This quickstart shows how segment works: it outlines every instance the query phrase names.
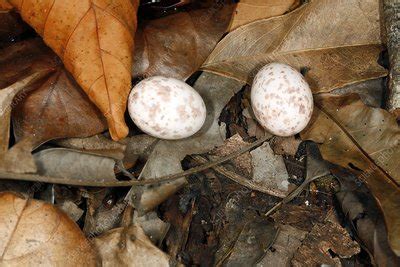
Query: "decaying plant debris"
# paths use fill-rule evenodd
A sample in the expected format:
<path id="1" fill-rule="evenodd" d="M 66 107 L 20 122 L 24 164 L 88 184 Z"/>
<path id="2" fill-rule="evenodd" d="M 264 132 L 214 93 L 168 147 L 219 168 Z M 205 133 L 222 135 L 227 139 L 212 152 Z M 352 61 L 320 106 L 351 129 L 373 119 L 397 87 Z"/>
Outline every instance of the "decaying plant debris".
<path id="1" fill-rule="evenodd" d="M 361 266 L 400 266 L 400 131 L 398 116 L 398 21 L 399 11 L 396 1 L 386 0 L 298 0 L 229 0 L 141 1 L 137 0 L 23 1 L 0 0 L 0 266 L 79 266 Z M 207 109 L 206 122 L 200 131 L 191 137 L 180 140 L 159 140 L 140 131 L 130 120 L 125 111 L 126 99 L 131 87 L 143 79 L 158 75 L 184 80 L 202 96 Z M 311 121 L 301 133 L 290 137 L 277 137 L 263 130 L 253 114 L 250 98 L 251 81 L 262 66 L 276 61 L 288 64 L 300 71 L 308 82 L 314 95 L 314 109 Z"/>

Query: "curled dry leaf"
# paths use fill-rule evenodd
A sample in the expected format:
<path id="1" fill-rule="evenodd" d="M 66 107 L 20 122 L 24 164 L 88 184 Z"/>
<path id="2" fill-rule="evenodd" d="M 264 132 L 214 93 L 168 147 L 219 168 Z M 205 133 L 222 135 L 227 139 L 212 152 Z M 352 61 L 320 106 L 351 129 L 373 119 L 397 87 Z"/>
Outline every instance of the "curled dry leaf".
<path id="1" fill-rule="evenodd" d="M 131 226 L 127 228 L 116 228 L 99 237 L 95 238 L 95 244 L 100 256 L 102 259 L 102 266 L 161 266 L 170 267 L 170 257 L 154 245 L 139 226 Z"/>
<path id="2" fill-rule="evenodd" d="M 24 199 L 10 193 L 0 193 L 0 265 L 5 266 L 37 266 L 41 265 L 56 266 L 76 266 L 80 265 L 91 266 L 95 266 L 96 263 L 95 254 L 90 245 L 90 244 L 76 224 L 68 218 L 69 217 L 53 206 L 40 201 Z"/>
<path id="3" fill-rule="evenodd" d="M 185 79 L 198 70 L 214 48 L 227 29 L 230 20 L 234 5 L 229 3 L 219 4 L 215 3 L 207 8 L 196 9 L 182 12 L 158 19 L 144 22 L 139 27 L 135 39 L 134 65 L 132 71 L 134 77 L 146 77 L 158 75 L 180 79 Z"/>
<path id="4" fill-rule="evenodd" d="M 203 70 L 234 78 L 241 81 L 250 83 L 259 69 L 266 64 L 275 61 L 286 63 L 298 69 L 306 70 L 305 77 L 314 93 L 327 91 L 360 81 L 385 76 L 387 71 L 377 64 L 377 60 L 381 51 L 379 15 L 379 0 L 351 0 L 347 1 L 335 0 L 315 0 L 286 15 L 274 18 L 261 20 L 243 26 L 228 34 L 216 47 L 202 67 Z"/>
<path id="5" fill-rule="evenodd" d="M 116 181 L 114 169 L 116 163 L 114 159 L 110 158 L 68 149 L 58 148 L 54 148 L 52 149 L 48 149 L 38 152 L 33 155 L 38 169 L 38 174 L 44 176 L 62 178 L 69 180 L 101 181 Z"/>
<path id="6" fill-rule="evenodd" d="M 113 139 L 118 140 L 127 136 L 129 130 L 124 121 L 127 97 L 130 91 L 131 83 L 132 52 L 134 44 L 134 34 L 136 30 L 136 14 L 139 0 L 97 0 L 69 1 L 57 0 L 53 1 L 19 0 L 0 0 L 0 9 L 13 7 L 21 14 L 22 18 L 40 34 L 45 42 L 62 60 L 66 68 L 73 76 L 78 83 L 107 119 L 108 125 Z"/>
<path id="7" fill-rule="evenodd" d="M 22 42 L 21 42 L 0 51 L 0 86 L 3 87 L 20 80 L 27 75 L 33 72 L 42 71 L 51 72 L 46 77 L 26 86 L 23 91 L 15 97 L 11 107 L 13 109 L 12 116 L 15 137 L 17 141 L 24 139 L 28 139 L 32 141 L 32 145 L 29 149 L 36 147 L 42 143 L 53 139 L 69 137 L 84 137 L 96 134 L 106 129 L 106 124 L 98 109 L 90 102 L 88 98 L 65 69 L 55 54 L 43 44 L 41 40 L 36 39 Z M 15 64 L 8 64 L 12 62 Z"/>
<path id="8" fill-rule="evenodd" d="M 309 139 L 321 144 L 320 149 L 322 155 L 325 160 L 346 167 L 350 167 L 358 174 L 360 179 L 365 182 L 381 208 L 387 225 L 389 242 L 396 254 L 400 255 L 400 217 L 397 212 L 400 208 L 400 175 L 398 161 L 400 154 L 400 131 L 395 117 L 385 110 L 366 106 L 356 94 L 340 96 L 327 94 L 315 97 L 316 105 L 313 116 L 309 125 L 301 134 L 302 139 Z"/>
<path id="9" fill-rule="evenodd" d="M 231 24 L 230 22 L 229 31 L 231 31 L 241 26 L 257 20 L 264 19 L 272 17 L 281 15 L 295 8 L 300 4 L 301 0 L 241 0 L 237 5 L 233 14 Z"/>
<path id="10" fill-rule="evenodd" d="M 45 70 L 31 75 L 22 80 L 15 83 L 4 89 L 0 90 L 0 153 L 0 169 L 21 173 L 30 172 L 34 172 L 37 170 L 30 152 L 29 140 L 25 140 L 25 142 L 21 142 L 14 146 L 9 151 L 10 118 L 11 116 L 12 102 L 15 96 L 19 92 L 26 88 L 27 86 L 44 77 L 47 73 Z"/>

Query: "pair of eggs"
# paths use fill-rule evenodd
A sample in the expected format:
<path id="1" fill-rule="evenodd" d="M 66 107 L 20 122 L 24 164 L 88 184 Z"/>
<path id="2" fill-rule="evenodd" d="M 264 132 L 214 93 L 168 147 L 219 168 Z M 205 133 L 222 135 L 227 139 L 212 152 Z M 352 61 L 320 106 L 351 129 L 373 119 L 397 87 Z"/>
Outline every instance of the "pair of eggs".
<path id="1" fill-rule="evenodd" d="M 177 79 L 155 76 L 144 80 L 137 84 L 131 91 L 128 102 L 128 108 L 130 116 L 137 126 L 144 132 L 155 137 L 172 140 L 186 138 L 194 134 L 201 129 L 205 121 L 207 113 L 205 104 L 202 98 L 192 87 Z M 290 136 L 298 133 L 305 128 L 311 117 L 313 106 L 313 99 L 311 90 L 301 74 L 290 66 L 278 63 L 272 63 L 263 67 L 256 75 L 251 90 L 251 103 L 256 119 L 268 131 L 279 136 Z"/>

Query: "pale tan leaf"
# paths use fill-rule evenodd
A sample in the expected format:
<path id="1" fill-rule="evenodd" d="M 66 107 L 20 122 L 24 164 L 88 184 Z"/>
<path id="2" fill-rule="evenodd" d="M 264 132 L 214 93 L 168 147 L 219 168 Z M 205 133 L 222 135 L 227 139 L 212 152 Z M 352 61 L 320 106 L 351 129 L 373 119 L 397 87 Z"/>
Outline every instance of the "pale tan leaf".
<path id="1" fill-rule="evenodd" d="M 228 34 L 216 47 L 202 67 L 203 70 L 234 78 L 238 80 L 250 83 L 259 69 L 266 64 L 275 61 L 286 63 L 306 72 L 305 76 L 314 93 L 327 91 L 360 81 L 380 77 L 386 75 L 386 71 L 377 62 L 381 48 L 379 16 L 379 0 L 351 0 L 347 1 L 335 0 L 320 0 L 311 2 L 286 15 L 269 19 L 260 20 L 241 27 Z"/>

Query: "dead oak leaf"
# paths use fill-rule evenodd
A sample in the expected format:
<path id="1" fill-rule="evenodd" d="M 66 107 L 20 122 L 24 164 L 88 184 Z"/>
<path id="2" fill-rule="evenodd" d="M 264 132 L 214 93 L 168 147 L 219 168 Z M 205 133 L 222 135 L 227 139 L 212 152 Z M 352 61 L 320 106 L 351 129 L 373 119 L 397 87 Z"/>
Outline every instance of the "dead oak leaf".
<path id="1" fill-rule="evenodd" d="M 107 119 L 111 136 L 115 141 L 126 137 L 129 131 L 124 120 L 127 99 L 131 85 L 132 52 L 134 44 L 134 34 L 137 22 L 136 14 L 139 1 L 119 0 L 79 0 L 74 1 L 52 0 L 39 1 L 31 0 L 1 0 L 0 8 L 7 9 L 11 6 L 19 12 L 24 20 L 40 34 L 45 42 L 62 60 L 66 68 L 73 76 L 89 97 L 92 102 L 97 106 Z"/>

